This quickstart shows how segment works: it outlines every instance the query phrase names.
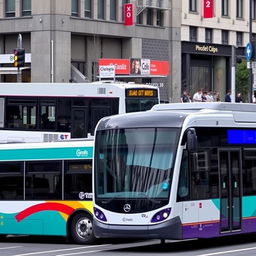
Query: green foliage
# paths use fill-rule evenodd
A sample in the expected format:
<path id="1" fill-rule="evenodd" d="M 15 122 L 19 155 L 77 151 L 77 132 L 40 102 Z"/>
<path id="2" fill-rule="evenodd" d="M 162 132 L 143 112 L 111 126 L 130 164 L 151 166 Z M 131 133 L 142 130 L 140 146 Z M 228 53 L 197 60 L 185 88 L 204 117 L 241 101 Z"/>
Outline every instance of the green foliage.
<path id="1" fill-rule="evenodd" d="M 243 101 L 246 101 L 249 91 L 249 69 L 247 69 L 247 62 L 243 60 L 241 63 L 236 65 L 236 94 L 240 92 L 242 95 Z"/>

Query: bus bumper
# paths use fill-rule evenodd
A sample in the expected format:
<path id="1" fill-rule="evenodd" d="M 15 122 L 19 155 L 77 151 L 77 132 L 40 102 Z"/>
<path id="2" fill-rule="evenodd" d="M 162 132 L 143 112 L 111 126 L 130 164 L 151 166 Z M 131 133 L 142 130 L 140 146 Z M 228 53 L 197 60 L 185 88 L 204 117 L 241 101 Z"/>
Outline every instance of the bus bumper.
<path id="1" fill-rule="evenodd" d="M 167 239 L 182 239 L 182 228 L 181 221 L 179 217 L 175 217 L 175 218 L 159 224 L 145 225 L 113 225 L 107 224 L 100 222 L 94 217 L 93 227 L 94 233 L 97 238 L 134 238 Z"/>

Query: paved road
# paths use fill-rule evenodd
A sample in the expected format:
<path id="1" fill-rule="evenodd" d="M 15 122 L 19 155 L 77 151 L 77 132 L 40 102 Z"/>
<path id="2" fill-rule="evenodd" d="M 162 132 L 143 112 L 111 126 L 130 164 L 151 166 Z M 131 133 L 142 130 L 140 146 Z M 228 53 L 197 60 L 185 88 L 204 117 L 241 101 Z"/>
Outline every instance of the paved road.
<path id="1" fill-rule="evenodd" d="M 27 236 L 21 237 L 14 236 L 1 239 L 0 246 L 0 256 L 65 256 L 100 255 L 109 256 L 122 255 L 127 256 L 144 255 L 157 256 L 161 255 L 178 256 L 242 256 L 249 256 L 256 255 L 256 233 L 255 235 L 237 236 L 227 238 L 203 240 L 185 241 L 168 241 L 164 244 L 160 244 L 159 240 L 133 241 L 135 240 L 105 240 L 101 241 L 96 244 L 88 246 L 84 246 L 72 244 L 67 244 L 64 239 L 53 237 L 31 237 Z"/>

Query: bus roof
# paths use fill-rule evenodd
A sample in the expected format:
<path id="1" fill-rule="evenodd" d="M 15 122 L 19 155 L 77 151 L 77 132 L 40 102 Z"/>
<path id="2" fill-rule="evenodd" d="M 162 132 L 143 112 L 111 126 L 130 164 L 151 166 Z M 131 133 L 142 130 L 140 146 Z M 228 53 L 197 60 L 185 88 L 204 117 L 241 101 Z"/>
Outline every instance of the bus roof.
<path id="1" fill-rule="evenodd" d="M 120 96 L 120 90 L 127 88 L 152 88 L 157 89 L 157 87 L 148 85 L 130 83 L 118 82 L 114 82 L 98 81 L 100 82 L 86 83 L 0 83 L 0 96 L 43 96 L 47 97 L 56 96 L 61 96 L 65 97 L 69 96 L 80 97 L 115 97 Z"/>
<path id="2" fill-rule="evenodd" d="M 244 103 L 233 103 L 213 102 L 202 102 L 196 103 L 192 102 L 194 103 L 180 103 L 160 104 L 154 105 L 152 108 L 153 111 L 166 111 L 175 110 L 177 113 L 177 110 L 182 110 L 187 111 L 185 110 L 193 111 L 197 111 L 205 109 L 211 110 L 228 111 L 250 112 L 256 112 L 256 104 Z"/>

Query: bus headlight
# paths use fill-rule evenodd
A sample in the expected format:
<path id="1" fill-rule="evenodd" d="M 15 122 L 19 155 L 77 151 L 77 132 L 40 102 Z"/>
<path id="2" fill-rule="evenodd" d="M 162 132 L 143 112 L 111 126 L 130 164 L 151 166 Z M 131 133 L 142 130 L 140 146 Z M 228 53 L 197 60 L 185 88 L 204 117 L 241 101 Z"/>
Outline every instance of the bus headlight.
<path id="1" fill-rule="evenodd" d="M 168 218 L 170 214 L 171 210 L 171 208 L 167 208 L 167 209 L 162 210 L 158 212 L 152 217 L 151 222 L 155 223 L 158 222 L 162 221 Z"/>
<path id="2" fill-rule="evenodd" d="M 106 222 L 107 221 L 106 217 L 102 211 L 95 207 L 94 208 L 94 214 L 96 218 L 102 221 Z"/>

